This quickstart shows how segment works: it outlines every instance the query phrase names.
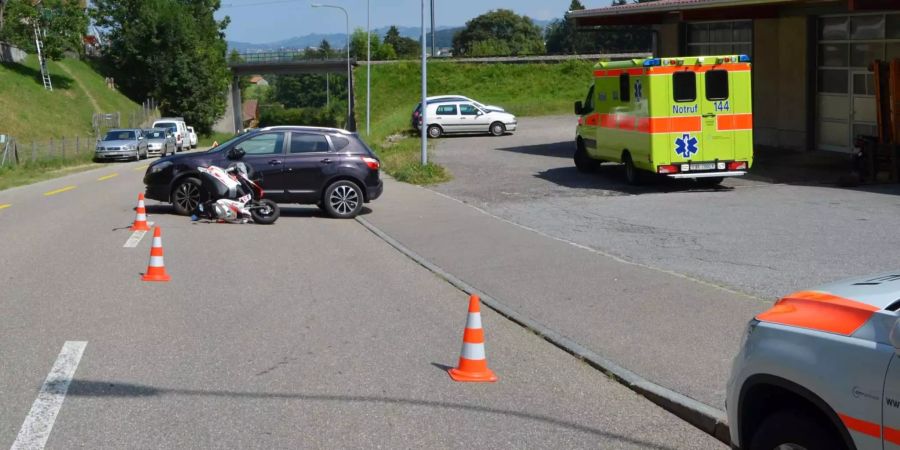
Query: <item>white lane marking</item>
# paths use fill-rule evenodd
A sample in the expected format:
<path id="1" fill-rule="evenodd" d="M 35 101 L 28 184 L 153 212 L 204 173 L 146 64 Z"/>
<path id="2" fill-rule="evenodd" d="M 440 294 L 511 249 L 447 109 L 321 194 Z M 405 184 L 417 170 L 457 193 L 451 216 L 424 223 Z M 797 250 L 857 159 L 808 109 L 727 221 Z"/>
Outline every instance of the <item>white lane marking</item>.
<path id="1" fill-rule="evenodd" d="M 15 441 L 10 450 L 43 449 L 46 444 L 58 413 L 62 405 L 71 381 L 86 347 L 87 341 L 66 341 L 56 361 L 41 388 L 40 392 L 22 426 Z"/>
<path id="2" fill-rule="evenodd" d="M 141 242 L 142 238 L 146 235 L 147 231 L 134 231 L 122 248 L 134 248 Z M 148 222 L 148 226 L 151 227 L 154 225 L 154 222 Z"/>

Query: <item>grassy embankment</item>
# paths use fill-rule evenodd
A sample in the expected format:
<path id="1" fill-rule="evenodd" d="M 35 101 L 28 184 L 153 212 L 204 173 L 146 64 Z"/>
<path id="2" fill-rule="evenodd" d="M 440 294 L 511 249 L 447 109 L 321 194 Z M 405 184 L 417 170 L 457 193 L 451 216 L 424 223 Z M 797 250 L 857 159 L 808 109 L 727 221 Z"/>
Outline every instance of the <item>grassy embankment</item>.
<path id="1" fill-rule="evenodd" d="M 92 116 L 94 112 L 121 112 L 124 117 L 141 107 L 118 92 L 107 88 L 103 77 L 82 61 L 68 59 L 49 63 L 54 90 L 46 91 L 41 83 L 38 63 L 35 55 L 29 55 L 23 64 L 0 64 L 0 133 L 15 137 L 19 144 L 20 159 L 29 159 L 16 167 L 0 166 L 0 189 L 30 183 L 97 166 L 91 162 L 93 147 Z M 67 139 L 69 147 L 67 157 L 43 158 L 34 163 L 30 161 L 30 142 L 45 143 L 52 139 L 58 142 L 63 138 Z M 73 151 L 73 139 L 78 136 L 82 147 L 77 155 Z"/>
<path id="2" fill-rule="evenodd" d="M 520 117 L 571 113 L 574 101 L 583 99 L 592 78 L 591 69 L 593 62 L 569 61 L 557 64 L 461 64 L 449 62 L 433 62 L 428 65 L 428 95 L 460 94 L 473 98 L 483 103 L 497 105 Z M 355 71 L 355 92 L 357 127 L 366 142 L 375 149 L 383 161 L 385 171 L 399 180 L 416 184 L 432 184 L 449 180 L 451 176 L 446 169 L 434 164 L 420 165 L 420 141 L 412 131 L 410 122 L 412 110 L 421 99 L 420 65 L 415 62 L 398 63 L 372 66 L 371 136 L 365 136 L 366 67 L 358 67 Z"/>

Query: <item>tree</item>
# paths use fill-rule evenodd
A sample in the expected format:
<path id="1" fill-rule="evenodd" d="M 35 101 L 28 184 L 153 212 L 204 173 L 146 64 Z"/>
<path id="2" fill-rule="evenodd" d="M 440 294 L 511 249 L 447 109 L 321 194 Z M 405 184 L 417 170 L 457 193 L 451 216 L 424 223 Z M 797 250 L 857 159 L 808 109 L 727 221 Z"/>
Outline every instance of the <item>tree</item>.
<path id="1" fill-rule="evenodd" d="M 421 54 L 421 48 L 419 43 L 417 40 L 405 37 L 401 37 L 399 31 L 396 26 L 391 26 L 387 32 L 383 41 L 385 45 L 389 45 L 395 50 L 396 58 L 403 59 L 410 59 L 415 58 Z"/>
<path id="2" fill-rule="evenodd" d="M 32 52 L 36 51 L 34 39 L 34 25 L 38 25 L 44 34 L 42 41 L 43 45 L 42 53 L 47 59 L 57 60 L 63 58 L 66 51 L 79 53 L 83 51 L 82 40 L 88 26 L 88 18 L 83 9 L 76 2 L 61 0 L 44 0 L 37 6 L 30 0 L 0 0 L 0 39 Z"/>
<path id="3" fill-rule="evenodd" d="M 366 42 L 366 38 L 367 34 L 365 30 L 357 27 L 351 35 L 350 46 L 350 53 L 351 57 L 359 61 L 365 61 L 367 58 L 367 50 L 370 51 L 372 60 L 379 60 L 396 59 L 396 52 L 394 48 L 390 46 L 384 46 L 377 34 L 370 34 L 370 49 L 367 49 Z"/>
<path id="4" fill-rule="evenodd" d="M 103 30 L 108 45 L 104 50 L 104 57 L 116 72 L 116 79 L 125 92 L 133 98 L 152 96 L 160 100 L 160 108 L 164 114 L 179 115 L 203 132 L 207 132 L 225 110 L 227 89 L 231 77 L 226 62 L 226 45 L 224 31 L 229 22 L 228 16 L 219 22 L 213 16 L 220 6 L 219 0 L 94 0 L 94 17 L 98 28 Z"/>
<path id="5" fill-rule="evenodd" d="M 577 30 L 571 22 L 563 19 L 551 22 L 545 33 L 547 52 L 555 54 L 608 53 L 639 51 L 648 51 L 651 44 L 651 36 L 649 28 L 642 26 L 605 26 L 597 27 L 591 30 Z M 584 9 L 584 5 L 578 0 L 572 0 L 568 10 L 572 11 Z M 625 4 L 627 0 L 612 0 L 612 6 Z M 633 3 L 656 0 L 632 0 Z"/>
<path id="6" fill-rule="evenodd" d="M 521 16 L 508 9 L 498 9 L 479 16 L 467 22 L 466 27 L 455 35 L 453 39 L 453 48 L 455 56 L 479 56 L 524 55 L 543 54 L 545 50 L 543 38 L 540 27 L 534 24 L 532 20 L 526 16 Z"/>

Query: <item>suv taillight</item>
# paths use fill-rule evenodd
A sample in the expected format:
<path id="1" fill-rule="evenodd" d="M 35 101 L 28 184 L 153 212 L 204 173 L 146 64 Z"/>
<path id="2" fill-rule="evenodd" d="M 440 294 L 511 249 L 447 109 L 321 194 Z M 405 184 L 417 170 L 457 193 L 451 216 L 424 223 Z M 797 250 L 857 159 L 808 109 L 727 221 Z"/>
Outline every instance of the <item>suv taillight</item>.
<path id="1" fill-rule="evenodd" d="M 380 163 L 377 159 L 369 157 L 363 157 L 361 158 L 371 170 L 378 170 L 380 167 Z"/>

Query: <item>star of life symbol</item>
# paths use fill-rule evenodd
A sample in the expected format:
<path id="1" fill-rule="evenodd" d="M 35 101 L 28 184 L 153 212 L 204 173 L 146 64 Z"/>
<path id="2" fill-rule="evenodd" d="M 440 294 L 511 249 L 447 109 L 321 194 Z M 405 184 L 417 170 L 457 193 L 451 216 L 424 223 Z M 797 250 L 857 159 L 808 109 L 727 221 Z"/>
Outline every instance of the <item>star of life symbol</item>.
<path id="1" fill-rule="evenodd" d="M 642 85 L 640 81 L 641 80 L 636 80 L 634 85 L 635 99 L 636 102 L 640 102 L 642 98 Z"/>
<path id="2" fill-rule="evenodd" d="M 676 147 L 675 152 L 685 158 L 688 158 L 697 153 L 699 149 L 697 146 L 698 142 L 697 138 L 685 133 L 682 137 L 675 140 Z"/>

